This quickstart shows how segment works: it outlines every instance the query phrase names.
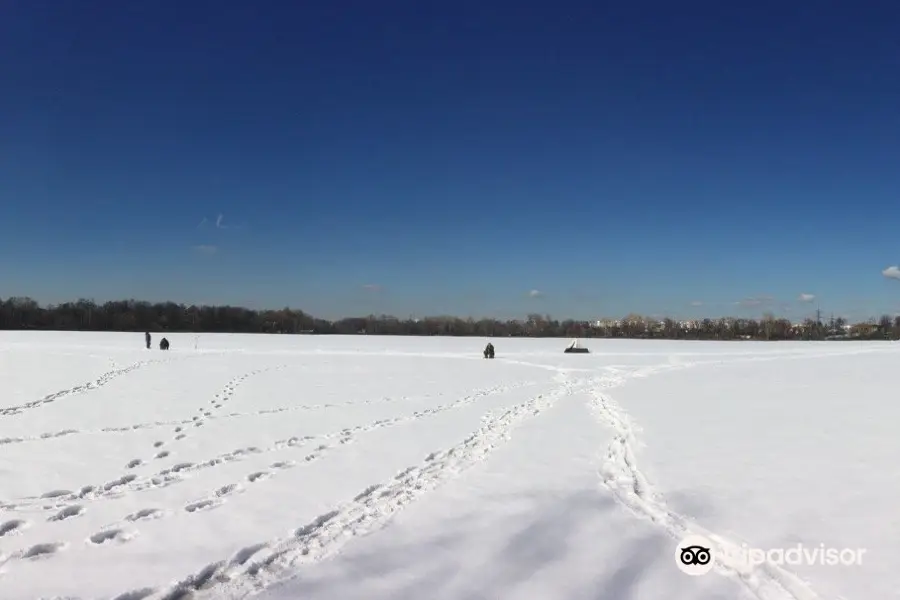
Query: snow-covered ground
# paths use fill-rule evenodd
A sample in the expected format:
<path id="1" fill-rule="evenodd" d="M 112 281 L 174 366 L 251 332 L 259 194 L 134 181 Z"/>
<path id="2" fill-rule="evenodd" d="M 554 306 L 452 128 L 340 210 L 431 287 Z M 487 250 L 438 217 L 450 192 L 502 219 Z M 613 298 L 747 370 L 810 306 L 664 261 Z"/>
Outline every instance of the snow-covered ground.
<path id="1" fill-rule="evenodd" d="M 485 339 L 458 338 L 172 335 L 170 352 L 143 349 L 142 334 L 38 333 L 0 332 L 0 598 L 118 598 L 122 600 L 259 597 L 268 600 L 709 600 L 887 599 L 900 597 L 900 468 L 900 406 L 894 397 L 900 346 L 888 343 L 715 343 L 587 340 L 589 355 L 564 355 L 565 340 L 496 339 L 497 360 L 480 358 Z M 737 554 L 742 544 L 759 549 L 863 549 L 862 561 L 852 565 L 748 563 Z M 689 533 L 711 539 L 712 572 L 696 578 L 677 567 L 679 540 Z"/>

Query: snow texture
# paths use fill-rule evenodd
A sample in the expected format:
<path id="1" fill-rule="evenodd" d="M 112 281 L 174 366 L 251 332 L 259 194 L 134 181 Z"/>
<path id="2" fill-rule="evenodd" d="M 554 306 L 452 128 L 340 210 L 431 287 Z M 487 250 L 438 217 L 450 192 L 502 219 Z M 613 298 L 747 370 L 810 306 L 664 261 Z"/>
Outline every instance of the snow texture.
<path id="1" fill-rule="evenodd" d="M 563 354 L 567 340 L 496 339 L 497 360 L 483 361 L 480 339 L 310 336 L 170 335 L 171 351 L 145 350 L 141 334 L 1 332 L 0 351 L 0 599 L 97 598 L 124 600 L 259 598 L 266 600 L 659 600 L 867 600 L 900 595 L 897 513 L 900 406 L 892 396 L 900 347 L 890 343 L 718 343 L 583 339 L 591 354 Z M 863 563 L 852 565 L 750 565 L 735 559 L 743 544 L 761 549 L 799 545 L 866 549 Z M 715 545 L 714 569 L 702 577 L 689 577 L 675 566 L 679 539 L 701 534 Z"/>

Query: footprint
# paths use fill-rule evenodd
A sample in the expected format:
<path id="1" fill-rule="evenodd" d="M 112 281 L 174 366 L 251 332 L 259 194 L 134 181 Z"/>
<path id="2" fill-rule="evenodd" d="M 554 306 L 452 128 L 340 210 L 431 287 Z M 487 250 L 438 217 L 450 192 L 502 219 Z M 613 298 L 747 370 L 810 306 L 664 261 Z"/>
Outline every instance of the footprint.
<path id="1" fill-rule="evenodd" d="M 174 429 L 174 432 L 177 433 L 181 432 L 183 429 L 183 428 L 179 426 Z"/>
<path id="2" fill-rule="evenodd" d="M 270 473 L 265 471 L 256 472 L 251 474 L 247 477 L 248 481 L 252 483 L 262 479 L 266 479 L 270 477 Z"/>
<path id="3" fill-rule="evenodd" d="M 110 491 L 114 489 L 125 485 L 135 480 L 138 477 L 135 475 L 127 475 L 108 483 L 103 486 L 104 491 Z"/>
<path id="4" fill-rule="evenodd" d="M 53 542 L 49 543 L 41 543 L 32 546 L 22 554 L 22 558 L 35 558 L 53 554 L 65 547 L 65 543 L 59 542 Z"/>
<path id="5" fill-rule="evenodd" d="M 5 536 L 16 532 L 22 529 L 27 525 L 26 521 L 19 519 L 13 519 L 0 524 L 0 538 Z"/>
<path id="6" fill-rule="evenodd" d="M 132 460 L 127 463 L 127 468 L 134 468 L 143 464 L 142 460 L 138 458 Z"/>
<path id="7" fill-rule="evenodd" d="M 233 557 L 230 562 L 233 565 L 243 565 L 255 554 L 268 545 L 261 543 L 246 547 L 238 551 Z"/>
<path id="8" fill-rule="evenodd" d="M 212 500 L 203 500 L 189 504 L 184 507 L 186 511 L 191 513 L 199 511 L 211 509 L 216 507 L 219 503 Z"/>
<path id="9" fill-rule="evenodd" d="M 285 469 L 290 468 L 296 465 L 296 462 L 292 460 L 282 461 L 276 462 L 271 465 L 272 468 Z"/>
<path id="10" fill-rule="evenodd" d="M 62 496 L 71 495 L 73 492 L 69 490 L 54 490 L 41 495 L 41 498 L 46 499 L 50 499 L 57 498 Z"/>
<path id="11" fill-rule="evenodd" d="M 96 533 L 88 538 L 91 543 L 99 545 L 112 541 L 122 542 L 127 541 L 133 536 L 124 532 L 122 529 L 111 529 Z"/>
<path id="12" fill-rule="evenodd" d="M 162 451 L 158 453 L 155 456 L 156 459 L 161 459 L 166 457 L 170 455 L 170 451 Z"/>
<path id="13" fill-rule="evenodd" d="M 236 491 L 240 490 L 240 485 L 235 483 L 236 484 L 228 484 L 223 486 L 216 490 L 215 494 L 217 497 L 221 497 L 229 495 Z"/>
<path id="14" fill-rule="evenodd" d="M 126 520 L 132 522 L 140 520 L 147 520 L 160 518 L 164 514 L 162 510 L 153 508 L 148 508 L 146 509 L 142 509 L 125 517 Z"/>
<path id="15" fill-rule="evenodd" d="M 179 434 L 173 439 L 178 440 L 180 440 L 185 438 L 186 436 L 186 434 Z"/>
<path id="16" fill-rule="evenodd" d="M 371 497 L 373 493 L 381 488 L 381 484 L 373 484 L 368 487 L 354 498 L 354 502 L 360 502 L 365 499 Z"/>
<path id="17" fill-rule="evenodd" d="M 72 505 L 61 510 L 55 515 L 50 517 L 47 521 L 62 521 L 74 517 L 81 515 L 84 511 L 83 507 L 76 505 Z"/>
<path id="18" fill-rule="evenodd" d="M 157 441 L 155 442 L 154 442 L 153 446 L 157 448 L 163 446 L 165 442 L 161 441 Z"/>
<path id="19" fill-rule="evenodd" d="M 116 596 L 113 600 L 144 600 L 152 595 L 157 591 L 153 588 L 141 588 L 143 589 L 133 590 Z"/>

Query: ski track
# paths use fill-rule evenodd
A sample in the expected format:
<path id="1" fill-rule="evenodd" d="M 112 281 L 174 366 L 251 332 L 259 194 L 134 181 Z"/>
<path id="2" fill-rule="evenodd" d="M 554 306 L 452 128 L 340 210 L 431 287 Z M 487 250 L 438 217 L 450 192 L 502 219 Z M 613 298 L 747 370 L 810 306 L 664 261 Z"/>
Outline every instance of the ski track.
<path id="1" fill-rule="evenodd" d="M 775 565 L 766 564 L 755 567 L 745 566 L 738 558 L 741 554 L 741 544 L 723 538 L 669 509 L 662 494 L 657 491 L 639 467 L 635 451 L 639 429 L 623 409 L 598 386 L 591 390 L 591 408 L 599 421 L 613 430 L 614 436 L 606 451 L 599 473 L 602 484 L 611 492 L 621 504 L 638 517 L 649 520 L 666 530 L 669 535 L 676 540 L 691 535 L 705 536 L 715 544 L 715 571 L 736 581 L 761 600 L 822 600 L 802 580 L 786 570 Z M 700 364 L 706 366 L 711 363 L 684 363 L 670 367 L 675 369 L 688 368 Z M 631 376 L 645 376 L 660 369 L 648 368 L 644 374 Z M 715 362 L 715 364 L 731 364 L 745 360 Z"/>

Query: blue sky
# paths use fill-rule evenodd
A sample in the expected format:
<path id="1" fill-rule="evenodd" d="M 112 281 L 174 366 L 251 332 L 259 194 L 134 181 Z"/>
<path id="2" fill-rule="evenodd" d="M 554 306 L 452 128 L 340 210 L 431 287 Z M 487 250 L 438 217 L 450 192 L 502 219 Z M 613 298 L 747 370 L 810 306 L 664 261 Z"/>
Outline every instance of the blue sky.
<path id="1" fill-rule="evenodd" d="M 684 316 L 759 315 L 766 309 L 795 319 L 816 309 L 854 316 L 900 312 L 900 278 L 887 268 L 900 263 L 897 229 L 900 205 L 900 9 L 896 3 L 744 3 L 704 2 L 571 3 L 362 1 L 256 3 L 212 0 L 143 2 L 12 2 L 0 8 L 0 266 L 0 296 L 29 295 L 43 302 L 131 297 L 266 307 L 294 306 L 323 317 L 374 313 L 521 316 L 531 311 L 584 318 L 640 313 Z"/>

